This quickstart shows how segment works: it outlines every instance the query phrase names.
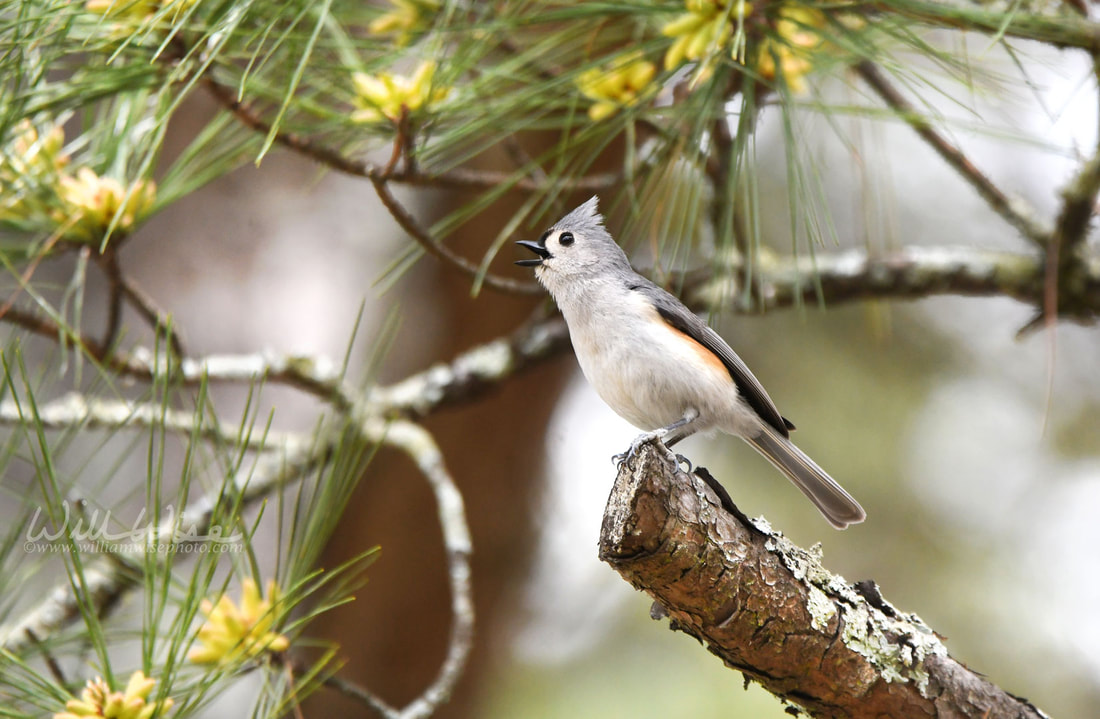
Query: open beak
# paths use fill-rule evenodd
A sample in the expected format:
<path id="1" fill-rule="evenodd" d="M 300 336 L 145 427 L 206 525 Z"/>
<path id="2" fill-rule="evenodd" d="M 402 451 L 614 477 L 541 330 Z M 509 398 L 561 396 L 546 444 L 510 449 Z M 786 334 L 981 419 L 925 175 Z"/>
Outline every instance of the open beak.
<path id="1" fill-rule="evenodd" d="M 548 259 L 551 255 L 549 251 L 543 245 L 533 241 L 517 241 L 516 244 L 525 248 L 531 251 L 538 256 L 537 258 L 520 260 L 515 261 L 515 265 L 526 266 L 537 266 L 542 264 L 543 260 Z"/>

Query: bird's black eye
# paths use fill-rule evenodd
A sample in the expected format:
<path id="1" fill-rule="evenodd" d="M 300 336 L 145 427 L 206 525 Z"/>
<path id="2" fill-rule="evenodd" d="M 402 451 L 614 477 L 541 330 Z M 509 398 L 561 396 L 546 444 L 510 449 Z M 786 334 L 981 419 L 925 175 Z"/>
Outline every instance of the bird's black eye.
<path id="1" fill-rule="evenodd" d="M 562 232 L 559 237 L 559 243 L 563 246 L 569 246 L 573 244 L 575 240 L 574 235 L 570 232 Z"/>

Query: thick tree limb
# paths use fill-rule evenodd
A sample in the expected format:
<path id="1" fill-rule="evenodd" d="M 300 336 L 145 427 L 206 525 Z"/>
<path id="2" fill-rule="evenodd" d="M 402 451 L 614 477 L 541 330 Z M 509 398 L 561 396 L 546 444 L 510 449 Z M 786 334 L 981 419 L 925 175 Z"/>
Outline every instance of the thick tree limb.
<path id="1" fill-rule="evenodd" d="M 859 589 L 822 567 L 819 555 L 795 546 L 761 520 L 754 521 L 723 508 L 718 497 L 699 476 L 685 474 L 656 446 L 650 443 L 620 469 L 605 512 L 600 542 L 600 556 L 634 586 L 653 597 L 674 628 L 694 636 L 731 668 L 739 670 L 781 698 L 805 707 L 812 715 L 823 717 L 1005 717 L 1036 719 L 1045 715 L 1025 700 L 1013 696 L 950 657 L 939 637 L 915 615 L 900 613 L 882 598 L 872 582 L 861 583 Z"/>
<path id="2" fill-rule="evenodd" d="M 739 312 L 759 311 L 789 306 L 798 302 L 831 304 L 870 299 L 915 299 L 945 294 L 971 296 L 1006 296 L 1039 308 L 1043 307 L 1045 274 L 1044 259 L 1037 255 L 962 247 L 938 246 L 914 246 L 877 255 L 860 249 L 793 258 L 771 259 L 762 256 L 753 272 L 753 293 L 746 293 L 738 280 L 744 273 L 740 262 L 732 262 L 728 270 L 711 273 L 686 281 L 685 299 L 693 307 L 710 309 L 729 308 Z M 1071 288 L 1064 288 L 1059 317 L 1093 321 L 1100 312 L 1100 257 L 1082 258 L 1079 278 Z"/>

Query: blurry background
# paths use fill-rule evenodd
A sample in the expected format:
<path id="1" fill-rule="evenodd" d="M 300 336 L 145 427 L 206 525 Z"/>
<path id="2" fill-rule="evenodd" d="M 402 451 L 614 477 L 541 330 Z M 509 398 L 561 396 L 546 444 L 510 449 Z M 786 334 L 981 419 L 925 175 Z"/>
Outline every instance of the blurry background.
<path id="1" fill-rule="evenodd" d="M 1090 716 L 1100 699 L 1100 574 L 1095 549 L 1100 543 L 1100 333 L 1069 322 L 1015 337 L 1036 311 L 1012 300 L 938 297 L 909 303 L 869 302 L 833 307 L 804 306 L 759 316 L 715 315 L 714 323 L 799 428 L 798 443 L 861 501 L 870 518 L 845 532 L 833 531 L 802 496 L 748 447 L 731 438 L 692 438 L 679 450 L 713 472 L 748 516 L 762 515 L 799 545 L 822 544 L 825 565 L 850 580 L 873 579 L 898 609 L 917 613 L 944 638 L 954 657 L 1055 716 Z M 567 352 L 514 376 L 479 400 L 439 411 L 426 419 L 464 496 L 473 534 L 477 637 L 470 663 L 442 717 L 784 717 L 784 707 L 685 637 L 648 618 L 650 603 L 595 558 L 601 512 L 615 472 L 610 460 L 637 433 L 596 399 Z M 166 208 L 140 228 L 121 254 L 123 268 L 182 327 L 191 355 L 259 351 L 343 357 L 361 305 L 365 308 L 349 375 L 357 379 L 371 356 L 384 358 L 376 379 L 393 382 L 516 329 L 546 300 L 484 292 L 472 298 L 469 278 L 429 258 L 392 281 L 378 282 L 410 243 L 363 180 L 326 172 L 298 156 L 275 150 L 259 165 L 240 168 Z M 796 151 L 814 172 L 841 246 L 885 250 L 913 245 L 960 245 L 1027 252 L 1033 250 L 903 123 L 864 112 L 824 116 L 810 100 L 790 111 L 797 150 L 776 107 L 761 111 L 751 171 L 759 190 L 761 235 L 780 254 L 792 250 L 787 154 Z M 316 619 L 308 633 L 338 642 L 347 677 L 361 681 L 396 706 L 410 701 L 434 677 L 444 656 L 450 613 L 444 554 L 430 491 L 405 456 L 383 451 L 363 478 L 323 560 L 327 568 L 375 544 L 383 548 L 356 600 Z M 931 110 L 964 118 L 950 124 L 952 138 L 1001 188 L 1025 198 L 1047 218 L 1058 210 L 1060 189 L 1097 144 L 1097 92 L 1088 58 L 1021 42 L 1027 68 L 983 38 L 952 39 L 955 49 L 1000 82 L 973 86 L 965 112 L 946 94 Z M 448 247 L 477 259 L 527 196 L 505 194 L 448 238 Z M 306 430 L 315 423 L 316 403 L 287 388 L 265 387 L 260 402 L 279 428 Z M 459 192 L 410 189 L 399 195 L 426 225 L 471 200 Z M 658 260 L 646 248 L 665 240 L 622 212 L 608 215 L 610 231 L 634 249 L 638 267 Z M 168 162 L 215 109 L 200 98 L 175 115 L 163 158 Z M 842 73 L 823 81 L 815 100 L 840 106 L 867 103 Z M 307 716 L 361 713 L 360 705 L 323 691 L 307 705 Z M 667 245 L 664 261 L 688 268 L 705 266 L 715 248 L 703 240 L 693 252 Z M 212 389 L 220 413 L 235 418 L 250 399 L 245 387 L 221 386 Z M 90 273 L 85 321 L 94 328 L 103 324 L 102 278 Z M 42 266 L 38 278 L 64 285 L 74 272 L 67 260 Z M 492 262 L 493 272 L 524 278 L 507 247 Z M 493 147 L 475 159 L 484 168 L 508 166 L 503 148 Z M 621 160 L 612 149 L 589 170 L 597 173 Z M 525 137 L 535 149 L 549 146 L 545 135 Z M 138 334 L 142 324 L 128 310 L 126 326 Z M 381 330 L 392 317 L 398 322 L 390 340 Z"/>
<path id="2" fill-rule="evenodd" d="M 1100 542 L 1100 334 L 1069 323 L 1015 338 L 1034 310 L 1010 300 L 940 297 L 912 303 L 874 303 L 723 318 L 718 327 L 799 427 L 799 443 L 862 501 L 870 519 L 842 533 L 834 532 L 784 479 L 737 440 L 692 438 L 681 451 L 712 470 L 749 515 L 762 514 L 800 545 L 823 544 L 826 565 L 853 581 L 873 577 L 896 607 L 917 613 L 944 637 L 955 657 L 1056 716 L 1086 716 L 1100 699 L 1100 579 L 1094 549 Z M 595 558 L 600 515 L 615 472 L 610 460 L 637 432 L 605 407 L 583 381 L 570 354 L 521 374 L 482 401 L 439 413 L 430 420 L 466 498 L 475 541 L 474 574 L 479 626 L 473 661 L 443 717 L 785 716 L 779 702 L 726 669 L 693 641 L 648 618 L 650 603 Z M 320 172 L 303 160 L 276 153 L 259 167 L 238 170 L 154 218 L 124 255 L 125 266 L 183 326 L 195 354 L 263 348 L 340 356 L 361 301 L 368 304 L 357 355 L 363 357 L 389 312 L 401 321 L 380 378 L 393 381 L 512 330 L 538 301 L 491 294 L 470 299 L 467 278 L 426 259 L 384 293 L 371 285 L 405 241 L 363 182 Z M 321 618 L 314 630 L 339 640 L 347 669 L 392 702 L 406 702 L 431 679 L 443 655 L 449 614 L 443 555 L 428 490 L 404 457 L 383 455 L 358 490 L 326 563 L 377 543 L 383 550 L 356 602 Z M 844 121 L 858 158 L 816 117 L 806 112 L 798 117 L 807 145 L 828 171 L 823 180 L 840 236 L 857 245 L 961 244 L 1027 249 L 906 127 L 861 119 Z M 1095 142 L 1095 97 L 1078 87 L 1087 66 L 1055 53 L 1035 89 L 1052 114 L 1035 114 L 1033 98 L 984 97 L 980 107 L 1068 150 L 1064 159 L 973 133 L 956 137 L 994 179 L 1050 212 L 1074 164 L 1071 150 Z M 788 231 L 783 168 L 783 145 L 765 113 L 757 174 L 777 248 Z M 419 213 L 430 217 L 458 199 L 436 191 L 407 195 Z M 454 244 L 473 252 L 496 226 L 489 211 Z M 293 423 L 294 392 L 266 394 L 280 421 Z M 313 700 L 334 711 L 355 706 L 329 693 Z M 504 273 L 512 257 L 506 250 L 493 266 Z"/>

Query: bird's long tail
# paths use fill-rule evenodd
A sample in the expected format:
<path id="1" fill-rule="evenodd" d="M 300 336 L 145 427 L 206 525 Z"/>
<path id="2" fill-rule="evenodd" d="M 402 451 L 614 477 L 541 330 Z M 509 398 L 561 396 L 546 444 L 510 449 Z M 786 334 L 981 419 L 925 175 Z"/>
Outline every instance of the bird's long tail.
<path id="1" fill-rule="evenodd" d="M 810 499 L 829 522 L 838 529 L 843 529 L 852 524 L 862 522 L 866 517 L 864 510 L 855 499 L 812 460 L 789 440 L 767 425 L 760 434 L 747 440 L 750 444 L 782 472 Z"/>

